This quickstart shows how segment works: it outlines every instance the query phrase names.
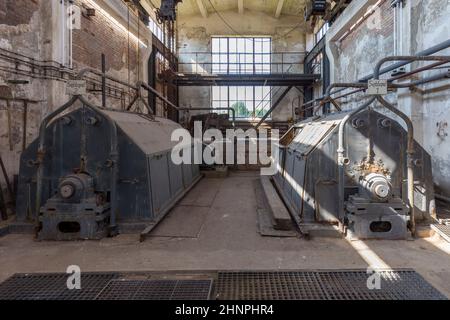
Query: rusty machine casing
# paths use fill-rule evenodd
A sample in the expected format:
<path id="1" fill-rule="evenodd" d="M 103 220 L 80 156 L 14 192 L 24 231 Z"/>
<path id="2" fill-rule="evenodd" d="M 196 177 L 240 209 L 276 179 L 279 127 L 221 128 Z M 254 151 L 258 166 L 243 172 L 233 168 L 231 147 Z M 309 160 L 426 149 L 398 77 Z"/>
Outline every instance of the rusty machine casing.
<path id="1" fill-rule="evenodd" d="M 171 159 L 171 149 L 177 143 L 171 141 L 172 131 L 182 127 L 171 120 L 134 113 L 101 109 L 97 110 L 82 107 L 55 119 L 45 128 L 45 141 L 46 151 L 42 163 L 42 191 L 39 209 L 36 213 L 36 179 L 38 167 L 38 140 L 34 141 L 23 153 L 21 158 L 17 202 L 17 224 L 31 224 L 37 227 L 38 239 L 53 240 L 97 239 L 115 233 L 139 232 L 147 227 L 160 221 L 171 208 L 200 178 L 199 166 L 194 164 L 175 165 Z M 117 134 L 117 160 L 111 160 L 111 125 Z M 110 174 L 114 165 L 117 169 L 116 176 Z M 114 182 L 116 185 L 115 196 L 111 193 Z M 114 223 L 112 223 L 112 207 L 116 208 L 114 214 Z M 188 144 L 185 148 L 194 148 Z"/>
<path id="2" fill-rule="evenodd" d="M 339 126 L 349 112 L 333 113 L 315 120 L 310 119 L 299 123 L 280 141 L 278 173 L 272 179 L 300 229 L 307 224 L 335 224 L 343 227 L 351 238 L 405 239 L 408 235 L 409 208 L 407 194 L 406 132 L 399 123 L 371 109 L 358 114 L 346 124 L 344 131 L 346 153 L 343 165 L 343 174 L 340 174 L 338 159 L 338 144 Z M 431 160 L 430 155 L 415 141 L 414 169 L 415 183 L 415 220 L 419 221 L 428 219 L 435 213 L 435 207 Z"/>

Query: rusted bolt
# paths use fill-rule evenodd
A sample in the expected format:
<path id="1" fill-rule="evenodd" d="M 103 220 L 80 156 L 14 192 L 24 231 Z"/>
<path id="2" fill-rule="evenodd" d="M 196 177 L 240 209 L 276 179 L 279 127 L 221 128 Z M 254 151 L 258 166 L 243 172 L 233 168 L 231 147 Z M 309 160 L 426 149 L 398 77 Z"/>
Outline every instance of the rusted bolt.
<path id="1" fill-rule="evenodd" d="M 365 126 L 365 120 L 363 119 L 357 118 L 352 121 L 352 126 L 355 128 L 361 128 Z"/>
<path id="2" fill-rule="evenodd" d="M 86 119 L 86 123 L 90 125 L 94 125 L 93 126 L 97 124 L 99 122 L 98 118 L 94 117 L 89 117 Z"/>
<path id="3" fill-rule="evenodd" d="M 60 120 L 63 125 L 70 125 L 72 123 L 73 119 L 71 117 L 65 116 L 60 119 Z"/>
<path id="4" fill-rule="evenodd" d="M 114 163 L 114 161 L 110 159 L 108 159 L 107 161 L 106 159 L 105 166 L 109 168 L 113 167 Z"/>
<path id="5" fill-rule="evenodd" d="M 413 162 L 416 167 L 422 167 L 423 163 L 421 159 L 415 159 Z"/>
<path id="6" fill-rule="evenodd" d="M 386 128 L 390 127 L 392 123 L 390 119 L 385 118 L 383 119 L 379 119 L 378 123 L 380 128 Z"/>

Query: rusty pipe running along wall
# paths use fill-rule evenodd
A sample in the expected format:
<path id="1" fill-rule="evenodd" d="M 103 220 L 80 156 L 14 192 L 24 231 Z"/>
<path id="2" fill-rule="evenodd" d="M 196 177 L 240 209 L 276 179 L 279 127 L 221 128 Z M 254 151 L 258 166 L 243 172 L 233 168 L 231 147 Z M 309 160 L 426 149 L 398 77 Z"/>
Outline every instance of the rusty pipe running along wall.
<path id="1" fill-rule="evenodd" d="M 303 223 L 320 222 L 339 223 L 347 228 L 351 237 L 362 238 L 386 238 L 394 239 L 407 237 L 407 225 L 414 235 L 415 229 L 415 220 L 429 219 L 435 212 L 435 204 L 430 155 L 414 140 L 413 127 L 410 119 L 381 96 L 371 98 L 360 107 L 354 110 L 329 114 L 304 121 L 295 125 L 291 130 L 296 131 L 285 136 L 280 140 L 283 144 L 280 149 L 280 163 L 278 172 L 273 179 L 300 228 Z M 382 65 L 388 61 L 431 61 L 450 62 L 450 57 L 446 56 L 423 57 L 419 56 L 386 57 L 378 63 L 374 72 L 374 78 L 378 79 Z M 377 100 L 384 107 L 400 117 L 406 123 L 407 131 L 394 120 L 369 108 Z M 449 72 L 406 84 L 389 84 L 389 88 L 408 87 L 449 78 Z M 360 87 L 366 84 L 332 84 L 327 91 L 328 98 L 333 87 Z"/>
<path id="2" fill-rule="evenodd" d="M 428 56 L 444 50 L 450 48 L 450 39 L 448 39 L 434 46 L 422 51 L 418 52 L 415 56 Z M 447 62 L 445 61 L 439 61 L 429 66 L 426 66 L 422 68 L 418 68 L 413 71 L 397 76 L 391 78 L 390 81 L 407 77 L 419 72 L 427 70 L 431 67 L 436 67 Z M 393 71 L 407 65 L 411 63 L 411 60 L 407 60 L 401 61 L 388 66 L 380 70 L 380 74 L 385 74 L 389 72 Z M 308 110 L 310 106 L 322 101 L 326 98 L 326 94 L 310 101 L 305 102 L 299 109 Z M 359 83 L 365 83 L 369 80 L 374 78 L 374 74 L 371 74 L 358 80 Z M 343 87 L 329 93 L 333 95 L 345 91 L 348 87 Z M 344 97 L 356 93 L 354 92 L 350 92 L 341 95 L 340 97 Z M 337 99 L 338 97 L 334 97 Z"/>
<path id="3" fill-rule="evenodd" d="M 399 123 L 367 107 L 375 100 L 371 98 L 355 116 L 352 111 L 338 112 L 313 120 L 308 120 L 298 123 L 291 139 L 285 139 L 280 148 L 278 173 L 274 176 L 274 182 L 301 230 L 304 224 L 315 223 L 327 223 L 344 225 L 351 236 L 357 238 L 403 239 L 409 235 L 407 225 L 410 220 L 407 191 L 407 160 L 405 156 L 407 147 L 407 133 Z M 435 210 L 434 195 L 430 156 L 418 143 L 414 142 L 414 155 L 415 199 L 416 216 L 417 220 L 428 219 Z M 345 152 L 338 153 L 340 127 L 345 133 Z M 340 125 L 348 121 L 346 126 Z"/>
<path id="4" fill-rule="evenodd" d="M 170 209 L 200 178 L 199 166 L 192 164 L 175 165 L 171 159 L 171 153 L 175 143 L 171 141 L 171 133 L 182 126 L 170 120 L 138 113 L 113 110 L 95 107 L 81 96 L 74 96 L 71 100 L 46 117 L 41 126 L 39 138 L 32 143 L 22 154 L 20 166 L 17 202 L 17 225 L 27 224 L 36 226 L 38 238 L 56 240 L 89 239 L 97 239 L 120 232 L 139 232 L 161 220 Z M 182 148 L 193 155 L 193 144 L 187 144 Z M 62 114 L 77 102 L 75 110 Z"/>

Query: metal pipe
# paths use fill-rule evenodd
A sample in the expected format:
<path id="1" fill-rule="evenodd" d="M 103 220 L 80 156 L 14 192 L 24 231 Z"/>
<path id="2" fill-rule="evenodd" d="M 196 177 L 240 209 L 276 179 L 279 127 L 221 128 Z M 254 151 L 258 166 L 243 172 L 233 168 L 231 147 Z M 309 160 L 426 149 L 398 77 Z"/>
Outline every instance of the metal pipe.
<path id="1" fill-rule="evenodd" d="M 376 99 L 375 97 L 371 98 L 371 99 L 355 110 L 347 114 L 339 124 L 338 141 L 338 148 L 337 150 L 338 156 L 339 192 L 339 202 L 340 218 L 344 218 L 344 198 L 345 194 L 344 189 L 345 188 L 344 181 L 345 174 L 344 173 L 344 166 L 346 163 L 346 158 L 344 157 L 345 149 L 345 127 L 349 120 L 357 114 L 361 112 L 370 106 Z"/>
<path id="2" fill-rule="evenodd" d="M 450 72 L 445 72 L 447 73 L 443 73 L 436 75 L 428 77 L 415 81 L 408 83 L 398 84 L 394 84 L 395 88 L 408 88 L 419 85 L 425 84 L 430 82 L 435 81 L 441 80 L 446 78 L 450 78 Z"/>
<path id="3" fill-rule="evenodd" d="M 414 147 L 414 129 L 413 124 L 409 117 L 387 101 L 380 95 L 376 98 L 383 106 L 400 117 L 406 123 L 407 127 L 407 177 L 408 201 L 410 209 L 410 227 L 412 235 L 415 236 L 415 216 L 414 193 L 414 163 L 413 156 L 415 152 Z M 409 63 L 416 61 L 443 61 L 450 62 L 450 56 L 392 56 L 390 57 L 386 57 L 382 59 L 377 63 L 373 73 L 374 79 L 379 79 L 381 71 L 380 70 L 383 64 L 389 61 L 406 61 Z"/>
<path id="4" fill-rule="evenodd" d="M 69 101 L 45 117 L 42 122 L 39 129 L 38 145 L 37 158 L 36 162 L 38 166 L 37 170 L 36 179 L 36 210 L 35 214 L 36 220 L 36 233 L 38 232 L 40 211 L 42 196 L 42 184 L 44 169 L 44 159 L 46 151 L 45 148 L 45 131 L 48 123 L 57 115 L 67 109 L 75 103 L 79 98 L 79 96 L 73 96 Z"/>
<path id="5" fill-rule="evenodd" d="M 397 76 L 392 77 L 387 81 L 390 82 L 404 78 L 408 77 L 421 72 L 424 71 L 431 70 L 437 67 L 446 63 L 445 61 L 438 61 L 438 62 L 428 65 L 418 68 L 412 71 L 403 73 Z"/>
<path id="6" fill-rule="evenodd" d="M 284 98 L 287 94 L 292 88 L 294 86 L 288 86 L 281 94 L 278 98 L 277 100 L 272 106 L 264 115 L 260 120 L 256 126 L 255 129 L 258 129 L 260 126 L 267 118 L 278 106 L 279 104 Z"/>
<path id="7" fill-rule="evenodd" d="M 368 84 L 356 82 L 358 83 L 348 82 L 350 83 L 334 83 L 329 85 L 326 90 L 324 97 L 324 99 L 329 99 L 332 93 L 331 92 L 332 89 L 335 88 L 359 88 L 366 89 Z"/>
<path id="8" fill-rule="evenodd" d="M 7 171 L 2 158 L 0 154 L 0 165 L 3 175 L 8 191 L 12 199 L 16 198 L 15 197 L 14 190 L 7 173 Z"/>
<path id="9" fill-rule="evenodd" d="M 416 56 L 427 56 L 446 49 L 450 47 L 450 39 L 447 40 L 420 52 L 417 53 Z M 411 63 L 411 61 L 401 61 L 384 68 L 379 71 L 380 75 L 384 74 L 397 69 Z M 323 96 L 318 98 L 314 99 L 303 104 L 302 107 L 304 107 L 314 103 L 321 100 L 325 97 Z M 364 77 L 358 80 L 360 82 L 366 82 L 374 77 L 374 73 Z M 331 93 L 331 95 L 344 91 L 347 88 L 341 88 Z M 423 71 L 428 69 L 419 68 L 418 70 Z"/>
<path id="10" fill-rule="evenodd" d="M 411 232 L 414 237 L 415 234 L 415 216 L 414 193 L 414 161 L 413 156 L 415 152 L 414 145 L 414 129 L 413 124 L 409 117 L 391 104 L 382 97 L 377 95 L 377 100 L 385 107 L 389 110 L 397 115 L 406 123 L 407 127 L 407 164 L 408 200 L 410 208 L 410 226 Z"/>
<path id="11" fill-rule="evenodd" d="M 193 108 L 189 107 L 178 107 L 177 110 L 182 111 L 187 111 L 192 110 L 196 111 L 221 110 L 228 111 L 232 113 L 232 117 L 233 121 L 232 122 L 232 126 L 235 127 L 236 116 L 235 115 L 236 111 L 232 108 L 226 107 L 208 108 L 204 108 L 196 107 Z"/>
<path id="12" fill-rule="evenodd" d="M 139 89 L 143 88 L 157 96 L 159 99 L 163 101 L 168 105 L 176 110 L 178 110 L 178 107 L 170 101 L 155 89 L 143 81 L 138 81 L 136 84 L 136 90 L 141 90 Z"/>
<path id="13" fill-rule="evenodd" d="M 164 101 L 167 105 L 178 111 L 200 110 L 226 110 L 232 113 L 233 122 L 233 126 L 234 126 L 236 119 L 235 111 L 234 109 L 229 107 L 217 108 L 199 108 L 183 107 L 179 107 L 174 104 L 149 85 L 143 81 L 139 81 L 135 84 L 139 91 L 141 87 L 142 88 L 143 88 L 154 94 L 159 98 Z"/>
<path id="14" fill-rule="evenodd" d="M 106 106 L 106 80 L 105 76 L 106 72 L 106 59 L 105 54 L 102 53 L 101 58 L 102 76 L 102 107 L 105 108 Z"/>
<path id="15" fill-rule="evenodd" d="M 450 198 L 439 194 L 435 194 L 435 198 L 439 200 L 450 204 Z"/>
<path id="16" fill-rule="evenodd" d="M 113 81 L 122 85 L 128 87 L 132 89 L 137 90 L 138 89 L 134 86 L 126 82 L 106 74 L 104 74 L 101 72 L 95 69 L 91 68 L 85 68 L 80 71 L 76 77 L 78 79 L 83 79 L 86 75 L 87 73 L 91 73 L 97 75 L 101 77 L 103 76 L 107 79 Z"/>
<path id="17" fill-rule="evenodd" d="M 380 60 L 377 64 L 374 70 L 373 77 L 375 79 L 379 79 L 380 74 L 385 73 L 381 68 L 384 63 L 391 61 L 402 61 L 406 62 L 401 66 L 411 63 L 415 61 L 433 61 L 450 62 L 450 56 L 428 56 L 418 55 L 416 56 L 392 56 L 386 57 Z M 398 64 L 393 64 L 396 65 Z"/>

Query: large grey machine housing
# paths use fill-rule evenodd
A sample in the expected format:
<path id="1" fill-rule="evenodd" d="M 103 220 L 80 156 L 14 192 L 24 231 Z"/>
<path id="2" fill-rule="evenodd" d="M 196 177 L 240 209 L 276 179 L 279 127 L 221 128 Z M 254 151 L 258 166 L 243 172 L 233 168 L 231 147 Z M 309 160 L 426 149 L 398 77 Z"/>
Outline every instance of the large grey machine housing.
<path id="1" fill-rule="evenodd" d="M 406 131 L 394 120 L 372 109 L 368 109 L 350 119 L 344 128 L 346 154 L 343 163 L 343 174 L 339 174 L 338 151 L 339 126 L 349 112 L 334 113 L 314 120 L 309 119 L 295 125 L 280 142 L 278 172 L 273 178 L 275 184 L 300 229 L 310 224 L 333 224 L 340 225 L 350 238 L 404 239 L 409 236 L 407 225 L 410 219 L 407 195 Z M 429 219 L 435 212 L 434 190 L 433 186 L 431 160 L 430 155 L 415 141 L 414 168 L 415 221 Z"/>
<path id="2" fill-rule="evenodd" d="M 45 155 L 41 162 L 43 168 L 41 197 L 38 212 L 36 212 L 36 180 L 39 163 L 38 158 L 38 140 L 34 141 L 23 153 L 21 158 L 17 202 L 17 225 L 28 224 L 37 226 L 39 239 L 59 240 L 96 239 L 119 232 L 139 232 L 161 220 L 171 208 L 200 178 L 199 165 L 187 164 L 175 165 L 171 159 L 171 149 L 177 143 L 171 141 L 171 133 L 182 126 L 170 120 L 136 113 L 81 107 L 52 121 L 45 130 Z M 117 160 L 111 158 L 112 130 L 116 130 Z M 115 165 L 117 172 L 115 179 L 111 172 Z M 115 195 L 113 200 L 112 187 L 116 183 Z M 193 148 L 192 144 L 184 148 Z"/>

